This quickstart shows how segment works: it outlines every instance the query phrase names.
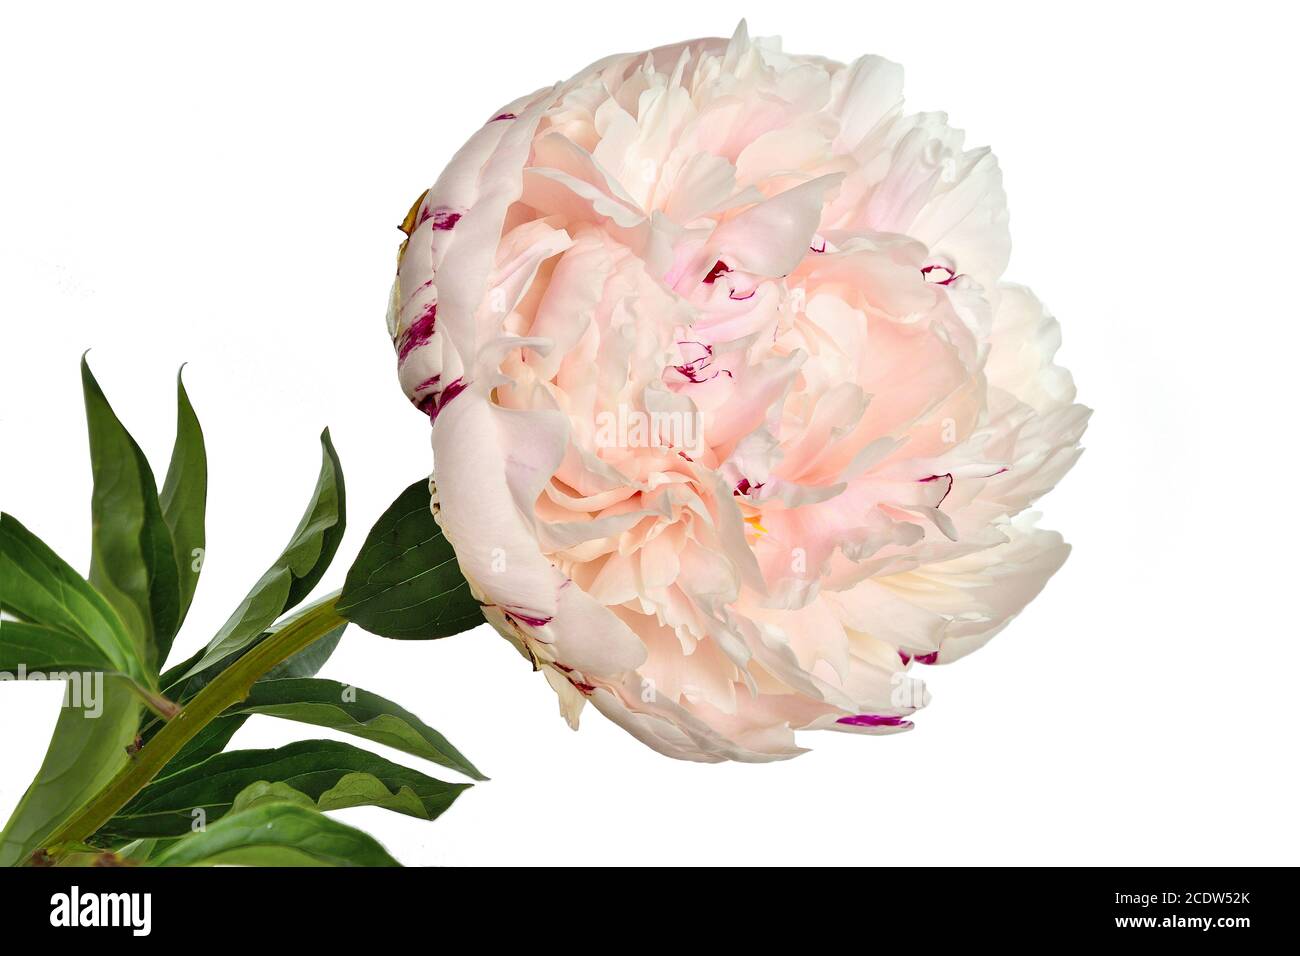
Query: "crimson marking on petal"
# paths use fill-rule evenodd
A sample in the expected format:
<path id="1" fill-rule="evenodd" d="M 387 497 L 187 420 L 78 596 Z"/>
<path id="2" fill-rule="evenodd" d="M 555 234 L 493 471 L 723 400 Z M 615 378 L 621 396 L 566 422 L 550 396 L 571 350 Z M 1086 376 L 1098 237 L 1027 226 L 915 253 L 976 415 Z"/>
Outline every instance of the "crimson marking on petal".
<path id="1" fill-rule="evenodd" d="M 437 303 L 433 302 L 428 305 L 423 313 L 412 324 L 408 329 L 399 336 L 397 344 L 398 362 L 402 363 L 413 350 L 427 343 L 432 337 L 435 331 L 436 321 Z"/>
<path id="2" fill-rule="evenodd" d="M 403 309 L 422 291 L 433 286 L 434 280 L 431 278 L 421 283 L 416 289 L 406 296 L 403 305 Z"/>
<path id="3" fill-rule="evenodd" d="M 732 495 L 749 495 L 756 492 L 764 486 L 765 482 L 751 483 L 747 477 L 743 477 L 737 484 Z"/>
<path id="4" fill-rule="evenodd" d="M 435 421 L 439 413 L 453 399 L 465 389 L 467 385 L 462 378 L 458 378 L 439 391 L 435 390 L 429 394 L 419 398 L 411 398 L 415 407 L 428 416 L 431 424 Z M 436 375 L 422 382 L 416 389 L 417 393 L 427 388 L 435 386 L 439 380 L 440 376 Z"/>
<path id="5" fill-rule="evenodd" d="M 731 268 L 719 259 L 702 281 L 706 284 L 713 284 L 722 274 L 732 272 Z"/>
<path id="6" fill-rule="evenodd" d="M 953 270 L 941 265 L 929 265 L 924 267 L 920 270 L 926 280 L 936 284 L 946 286 L 953 282 L 958 276 Z M 930 273 L 939 271 L 941 275 L 946 273 L 946 278 L 942 278 L 930 279 Z"/>
<path id="7" fill-rule="evenodd" d="M 729 298 L 734 301 L 745 301 L 754 297 L 756 294 L 757 288 L 751 290 L 748 294 L 741 296 L 737 296 L 733 290 L 729 295 Z"/>
<path id="8" fill-rule="evenodd" d="M 707 377 L 701 377 L 697 374 L 699 370 L 686 365 L 681 366 L 674 366 L 675 370 L 687 378 L 690 383 L 697 384 L 711 381 L 723 373 L 734 378 L 733 373 L 729 370 L 725 369 L 717 370 Z"/>
<path id="9" fill-rule="evenodd" d="M 922 655 L 918 655 L 914 658 L 918 663 L 930 665 L 938 663 L 939 651 L 935 651 Z"/>
<path id="10" fill-rule="evenodd" d="M 589 696 L 597 689 L 594 685 L 580 681 L 579 681 L 571 677 L 569 679 L 571 684 L 582 693 L 587 696 Z"/>
<path id="11" fill-rule="evenodd" d="M 692 383 L 698 383 L 710 380 L 720 373 L 716 372 L 707 378 L 700 377 L 700 373 L 711 365 L 713 350 L 712 346 L 703 342 L 688 340 L 678 342 L 678 345 L 695 345 L 705 349 L 704 354 L 687 363 L 673 366 L 675 370 L 686 378 Z"/>
<path id="12" fill-rule="evenodd" d="M 506 120 L 512 120 L 517 118 L 516 114 L 508 112 L 504 112 L 494 117 L 488 122 L 494 122 Z"/>
<path id="13" fill-rule="evenodd" d="M 468 383 L 464 382 L 463 378 L 459 378 L 448 384 L 437 396 L 437 400 L 429 415 L 431 424 L 435 421 L 441 410 L 463 391 L 468 387 Z"/>
<path id="14" fill-rule="evenodd" d="M 906 652 L 900 649 L 897 652 L 903 664 L 906 665 L 912 660 L 911 656 Z"/>
<path id="15" fill-rule="evenodd" d="M 814 241 L 820 241 L 820 248 L 816 245 L 810 245 L 809 247 L 810 251 L 820 254 L 826 252 L 826 241 L 824 237 L 814 236 Z"/>
<path id="16" fill-rule="evenodd" d="M 418 397 L 419 393 L 431 389 L 435 389 L 441 377 L 436 374 L 417 385 L 413 391 L 411 400 L 415 407 L 425 414 L 430 415 L 436 414 L 436 408 L 439 396 L 438 392 Z"/>
<path id="17" fill-rule="evenodd" d="M 860 714 L 838 718 L 837 723 L 855 726 L 886 726 L 909 727 L 913 725 L 911 721 L 897 716 L 886 715 Z"/>
<path id="18" fill-rule="evenodd" d="M 427 211 L 421 218 L 421 223 L 432 218 L 432 229 L 440 231 L 451 230 L 462 217 L 462 213 L 456 212 L 443 206 L 435 210 Z"/>
<path id="19" fill-rule="evenodd" d="M 951 492 L 954 484 L 954 477 L 950 472 L 945 474 L 933 475 L 920 479 L 921 482 L 930 482 L 946 478 L 948 482 L 948 486 L 943 495 L 935 506 L 936 508 L 942 505 L 943 502 Z"/>
<path id="20" fill-rule="evenodd" d="M 505 616 L 514 621 L 525 624 L 532 627 L 542 627 L 550 623 L 552 617 L 540 617 L 523 614 L 522 612 L 509 610 L 502 608 L 503 612 Z"/>

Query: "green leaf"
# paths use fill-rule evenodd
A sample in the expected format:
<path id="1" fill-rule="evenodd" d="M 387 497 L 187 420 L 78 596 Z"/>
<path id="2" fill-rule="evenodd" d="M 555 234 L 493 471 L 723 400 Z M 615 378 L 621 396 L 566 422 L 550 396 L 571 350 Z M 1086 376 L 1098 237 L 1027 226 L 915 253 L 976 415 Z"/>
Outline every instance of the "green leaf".
<path id="1" fill-rule="evenodd" d="M 282 803 L 287 802 L 315 810 L 315 802 L 305 794 L 282 782 L 257 781 L 247 787 L 239 793 L 231 807 L 231 812 L 235 813 L 268 803 Z"/>
<path id="2" fill-rule="evenodd" d="M 254 685 L 249 697 L 226 714 L 264 714 L 330 728 L 391 747 L 457 771 L 477 780 L 487 779 L 439 733 L 410 712 L 391 701 L 367 691 L 331 680 L 306 678 L 263 679 Z"/>
<path id="3" fill-rule="evenodd" d="M 244 648 L 204 669 L 197 671 L 196 666 L 207 652 L 206 648 L 166 671 L 160 678 L 161 691 L 170 699 L 182 703 L 192 698 L 196 693 L 267 638 L 315 609 L 331 595 L 303 607 L 273 624 Z M 330 631 L 303 650 L 277 665 L 264 676 L 264 678 L 314 676 L 334 652 L 347 625 L 344 623 Z"/>
<path id="4" fill-rule="evenodd" d="M 63 706 L 40 770 L 0 834 L 0 866 L 24 862 L 59 824 L 105 786 L 128 760 L 125 747 L 133 741 L 139 723 L 140 701 L 137 688 L 149 681 L 137 647 L 111 605 L 56 554 L 12 516 L 0 514 L 0 607 L 22 620 L 0 622 L 0 644 L 5 655 L 25 661 L 29 668 L 63 664 L 60 670 L 82 672 L 80 665 L 111 672 L 79 702 L 87 706 Z"/>
<path id="5" fill-rule="evenodd" d="M 83 641 L 103 658 L 105 669 L 123 673 L 143 683 L 149 679 L 137 645 L 128 633 L 120 617 L 101 595 L 46 545 L 10 514 L 0 514 L 0 608 L 21 620 L 46 627 Z M 15 639 L 31 640 L 31 636 L 19 633 Z"/>
<path id="6" fill-rule="evenodd" d="M 321 810 L 364 805 L 380 806 L 424 819 L 436 819 L 470 784 L 445 783 L 345 743 L 323 740 L 307 740 L 273 750 L 242 750 L 223 753 L 150 784 L 99 832 L 96 838 L 112 838 L 180 835 L 189 831 L 196 816 L 210 823 L 228 814 L 237 796 L 250 784 L 260 781 L 285 784 L 311 798 Z"/>
<path id="7" fill-rule="evenodd" d="M 327 429 L 321 434 L 322 465 L 314 495 L 288 546 L 272 566 L 267 570 L 186 674 L 191 676 L 250 646 L 286 610 L 301 602 L 321 578 L 337 550 L 345 528 L 345 489 L 342 469 Z"/>
<path id="8" fill-rule="evenodd" d="M 201 427 L 183 384 L 182 373 L 177 374 L 177 420 L 176 437 L 169 466 L 159 498 L 163 518 L 171 533 L 177 566 L 180 600 L 177 630 L 187 614 L 199 579 L 205 549 L 205 517 L 207 486 L 207 463 L 205 443 Z M 165 662 L 166 654 L 159 656 L 159 667 Z"/>
<path id="9" fill-rule="evenodd" d="M 222 751 L 248 718 L 247 714 L 234 713 L 219 717 L 200 730 L 169 762 L 162 772 L 164 776 L 200 762 Z M 163 692 L 169 699 L 182 703 L 192 698 L 199 690 L 268 636 L 276 632 L 316 606 L 317 602 L 275 624 L 243 652 L 225 659 L 207 670 L 188 678 L 182 677 L 198 658 L 182 663 L 162 677 Z M 311 677 L 316 674 L 336 648 L 348 624 L 344 623 L 296 654 L 277 665 L 259 680 L 265 681 L 283 678 Z M 146 743 L 161 726 L 161 722 L 152 719 L 142 735 Z"/>
<path id="10" fill-rule="evenodd" d="M 114 853 L 120 860 L 138 864 L 145 863 L 160 846 L 161 841 L 150 839 L 133 841 L 116 849 Z"/>
<path id="11" fill-rule="evenodd" d="M 99 648 L 85 638 L 42 625 L 16 620 L 0 620 L 0 680 L 10 679 L 21 670 L 49 675 L 58 672 L 114 671 L 114 666 Z"/>
<path id="12" fill-rule="evenodd" d="M 483 623 L 482 611 L 460 570 L 454 551 L 432 516 L 427 480 L 418 481 L 406 488 L 374 525 L 348 575 L 337 606 L 339 614 L 374 634 L 396 639 L 430 639 L 455 635 Z"/>
<path id="13" fill-rule="evenodd" d="M 123 673 L 95 646 L 84 638 L 42 625 L 18 620 L 1 620 L 0 625 L 0 682 L 11 680 L 44 680 L 64 682 L 74 686 L 69 696 L 76 698 L 83 694 L 87 695 L 87 707 L 93 709 L 96 705 L 98 690 L 107 679 L 115 680 L 152 708 L 171 706 L 146 684 Z"/>
<path id="14" fill-rule="evenodd" d="M 26 792 L 0 835 L 0 866 L 11 866 L 25 862 L 55 828 L 109 783 L 129 759 L 125 748 L 133 741 L 139 721 L 140 699 L 121 681 L 107 677 L 103 683 L 102 712 L 96 717 L 93 710 L 67 706 L 62 708 L 44 760 L 35 780 Z"/>
<path id="15" fill-rule="evenodd" d="M 160 667 L 179 627 L 181 599 L 176 557 L 170 531 L 163 518 L 154 477 L 144 454 L 112 410 L 83 355 L 81 367 L 94 485 L 92 497 L 92 551 L 89 581 L 112 604 L 141 649 L 141 657 L 155 670 Z"/>
<path id="16" fill-rule="evenodd" d="M 251 801 L 199 832 L 189 834 L 155 856 L 150 866 L 206 866 L 213 865 L 292 866 L 400 866 L 376 840 L 363 832 L 327 817 L 316 810 L 284 799 L 265 798 Z"/>

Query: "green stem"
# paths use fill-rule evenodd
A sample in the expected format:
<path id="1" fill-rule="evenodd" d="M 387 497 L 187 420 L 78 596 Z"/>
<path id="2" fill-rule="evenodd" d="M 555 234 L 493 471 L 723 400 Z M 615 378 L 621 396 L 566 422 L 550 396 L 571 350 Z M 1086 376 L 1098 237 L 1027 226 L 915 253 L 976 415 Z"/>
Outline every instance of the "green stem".
<path id="1" fill-rule="evenodd" d="M 254 682 L 278 664 L 302 650 L 345 622 L 335 611 L 337 591 L 256 645 L 202 689 L 144 746 L 107 786 L 44 841 L 48 858 L 57 858 L 65 848 L 81 844 L 107 822 L 154 778 L 159 771 L 205 726 L 227 709 L 247 698 Z"/>

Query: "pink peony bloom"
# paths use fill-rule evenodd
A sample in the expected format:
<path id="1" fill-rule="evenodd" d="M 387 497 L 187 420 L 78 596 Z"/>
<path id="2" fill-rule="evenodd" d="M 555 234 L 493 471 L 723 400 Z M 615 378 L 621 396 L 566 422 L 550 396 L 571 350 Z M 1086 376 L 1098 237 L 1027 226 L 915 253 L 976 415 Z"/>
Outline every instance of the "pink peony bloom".
<path id="1" fill-rule="evenodd" d="M 1069 547 L 1024 512 L 1076 462 L 1087 417 L 1067 372 L 1053 364 L 1059 328 L 1028 289 L 1001 283 L 1010 247 L 1000 170 L 988 149 L 968 150 L 942 114 L 904 114 L 899 66 L 870 55 L 846 66 L 748 38 L 743 23 L 732 40 L 708 39 L 600 61 L 566 82 L 505 105 L 473 135 L 410 215 L 389 317 L 403 388 L 433 422 L 435 513 L 492 625 L 544 671 L 572 725 L 587 702 L 658 752 L 693 761 L 767 761 L 796 756 L 795 729 L 881 734 L 906 730 L 927 698 L 915 665 L 949 663 L 983 645 L 1020 611 L 1064 561 Z"/>

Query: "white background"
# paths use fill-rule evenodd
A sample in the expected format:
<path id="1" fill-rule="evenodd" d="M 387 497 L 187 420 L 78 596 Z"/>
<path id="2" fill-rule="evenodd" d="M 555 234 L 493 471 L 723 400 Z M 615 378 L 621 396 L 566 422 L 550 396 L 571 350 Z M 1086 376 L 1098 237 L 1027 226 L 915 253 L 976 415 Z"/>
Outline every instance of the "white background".
<path id="1" fill-rule="evenodd" d="M 172 441 L 174 371 L 182 361 L 210 450 L 209 559 L 178 652 L 202 645 L 288 538 L 315 481 L 319 430 L 329 424 L 346 470 L 350 528 L 321 592 L 338 587 L 369 526 L 397 492 L 428 471 L 427 423 L 399 394 L 383 318 L 402 216 L 459 145 L 497 106 L 611 53 L 731 30 L 743 14 L 755 35 L 783 34 L 787 49 L 847 59 L 871 51 L 906 65 L 909 108 L 946 110 L 973 144 L 993 144 L 1006 174 L 1015 249 L 1008 278 L 1031 284 L 1064 324 L 1063 360 L 1095 414 L 1080 465 L 1042 505 L 1045 526 L 1062 530 L 1076 551 L 1039 600 L 979 655 L 925 673 L 935 698 L 912 733 L 889 738 L 804 735 L 813 752 L 784 764 L 703 766 L 675 762 L 647 750 L 589 709 L 579 734 L 565 727 L 546 682 L 488 628 L 436 643 L 390 642 L 352 630 L 324 672 L 400 701 L 443 731 L 491 776 L 434 824 L 372 810 L 345 811 L 409 864 L 567 863 L 1150 864 L 1300 863 L 1297 819 L 1296 447 L 1297 239 L 1294 15 L 1280 5 L 1075 5 L 693 2 L 647 3 L 220 5 L 203 14 L 171 5 L 10 7 L 0 23 L 0 425 L 0 502 L 78 567 L 88 565 L 90 485 L 77 365 L 85 348 L 103 386 L 162 474 Z M 37 767 L 57 711 L 57 687 L 0 685 L 0 818 L 6 817 Z M 325 731 L 254 717 L 236 743 L 267 747 Z"/>

